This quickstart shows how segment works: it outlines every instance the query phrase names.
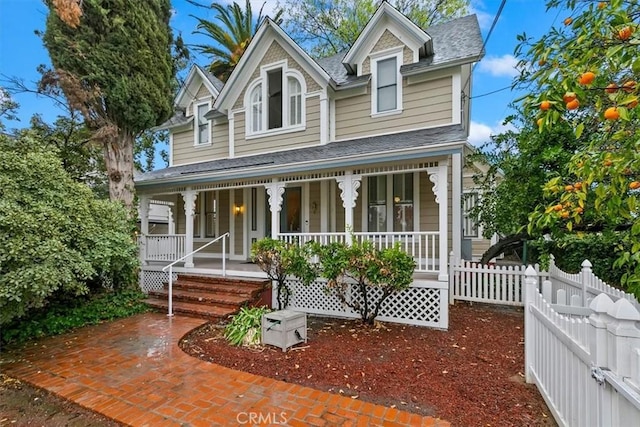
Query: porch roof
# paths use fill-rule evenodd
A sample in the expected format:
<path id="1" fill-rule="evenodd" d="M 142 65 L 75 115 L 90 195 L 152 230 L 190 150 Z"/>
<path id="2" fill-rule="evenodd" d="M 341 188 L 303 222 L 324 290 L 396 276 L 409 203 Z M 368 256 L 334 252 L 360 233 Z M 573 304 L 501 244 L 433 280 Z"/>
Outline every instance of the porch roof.
<path id="1" fill-rule="evenodd" d="M 274 173 L 287 173 L 335 167 L 352 167 L 365 163 L 402 160 L 416 157 L 416 153 L 439 155 L 451 151 L 451 144 L 463 146 L 466 142 L 467 133 L 460 124 L 380 136 L 368 137 L 336 142 L 310 147 L 234 158 L 222 159 L 166 168 L 148 172 L 135 177 L 136 186 L 141 187 L 161 184 L 194 182 L 204 177 L 213 178 L 219 174 L 224 180 L 260 176 L 268 176 Z"/>

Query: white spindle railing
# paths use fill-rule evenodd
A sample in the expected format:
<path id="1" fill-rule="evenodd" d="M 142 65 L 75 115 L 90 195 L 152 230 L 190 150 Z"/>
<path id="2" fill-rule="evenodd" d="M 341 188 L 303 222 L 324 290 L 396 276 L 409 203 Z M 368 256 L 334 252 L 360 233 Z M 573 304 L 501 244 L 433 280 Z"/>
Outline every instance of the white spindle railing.
<path id="1" fill-rule="evenodd" d="M 446 262 L 444 255 L 439 253 L 439 232 L 360 232 L 352 233 L 354 240 L 361 243 L 366 240 L 372 241 L 379 250 L 393 247 L 394 245 L 399 244 L 401 250 L 413 257 L 417 264 L 415 271 L 420 272 L 439 272 L 441 261 Z M 345 243 L 347 240 L 347 233 L 284 233 L 279 235 L 279 238 L 289 243 L 302 245 L 310 241 L 318 242 L 322 244 L 326 244 L 336 242 Z"/>
<path id="2" fill-rule="evenodd" d="M 168 271 L 168 316 L 173 316 L 172 294 L 173 278 L 173 266 L 198 252 L 215 243 L 222 239 L 222 275 L 226 277 L 226 240 L 230 235 L 229 231 L 188 254 L 185 255 L 162 268 L 163 273 Z"/>
<path id="3" fill-rule="evenodd" d="M 145 261 L 171 261 L 181 257 L 184 255 L 185 247 L 185 235 L 168 234 L 166 235 L 148 235 L 144 236 L 144 241 L 146 242 L 145 255 Z"/>

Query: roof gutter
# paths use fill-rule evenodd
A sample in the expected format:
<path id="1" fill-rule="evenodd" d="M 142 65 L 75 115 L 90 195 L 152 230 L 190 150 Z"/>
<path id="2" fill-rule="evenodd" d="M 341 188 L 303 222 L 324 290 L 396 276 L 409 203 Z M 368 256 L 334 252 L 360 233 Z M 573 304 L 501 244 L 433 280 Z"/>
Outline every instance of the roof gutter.
<path id="1" fill-rule="evenodd" d="M 483 56 L 483 54 L 471 57 L 467 57 L 456 60 L 443 63 L 431 66 L 431 65 L 414 69 L 407 71 L 403 71 L 401 66 L 401 74 L 406 77 L 424 73 L 452 67 L 457 66 L 463 65 L 479 61 Z"/>

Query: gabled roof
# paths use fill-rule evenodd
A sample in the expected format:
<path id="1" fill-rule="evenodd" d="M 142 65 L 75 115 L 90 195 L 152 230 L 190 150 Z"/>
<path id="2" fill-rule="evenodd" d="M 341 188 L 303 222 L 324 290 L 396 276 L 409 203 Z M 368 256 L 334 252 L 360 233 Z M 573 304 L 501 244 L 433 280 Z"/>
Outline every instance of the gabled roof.
<path id="1" fill-rule="evenodd" d="M 206 71 L 198 65 L 193 65 L 190 70 L 185 81 L 175 99 L 174 104 L 180 108 L 185 108 L 192 100 L 199 86 L 200 82 L 205 85 L 214 98 L 218 96 L 224 84 L 218 79 L 210 73 Z"/>
<path id="2" fill-rule="evenodd" d="M 205 177 L 209 180 L 224 180 L 252 176 L 264 176 L 275 173 L 293 173 L 301 171 L 308 171 L 310 167 L 318 169 L 351 166 L 376 162 L 402 160 L 406 158 L 415 158 L 416 152 L 433 155 L 434 151 L 451 149 L 452 145 L 458 147 L 466 143 L 467 134 L 461 125 L 451 125 L 380 136 L 366 137 L 299 149 L 226 159 L 217 160 L 167 168 L 148 172 L 136 177 L 136 186 L 143 186 L 171 182 L 191 182 Z"/>
<path id="3" fill-rule="evenodd" d="M 372 42 L 375 43 L 376 40 L 372 40 L 372 36 L 379 30 L 379 26 L 383 21 L 387 20 L 400 27 L 402 31 L 415 45 L 420 46 L 420 50 L 421 56 L 431 55 L 431 39 L 430 35 L 420 28 L 386 1 L 383 1 L 344 57 L 343 62 L 351 74 L 355 73 L 357 64 L 360 57 L 369 53 L 369 49 L 367 45 Z M 408 44 L 409 40 L 405 40 L 405 44 Z"/>
<path id="4" fill-rule="evenodd" d="M 244 87 L 247 83 L 252 74 L 245 71 L 246 68 L 254 69 L 259 63 L 270 44 L 263 41 L 271 36 L 283 42 L 283 48 L 306 69 L 306 71 L 317 79 L 329 83 L 331 79 L 330 75 L 321 67 L 269 17 L 267 17 L 251 40 L 246 50 L 237 64 L 213 105 L 213 109 L 220 111 L 226 110 L 227 105 L 230 95 L 238 93 L 232 90 L 233 87 Z"/>

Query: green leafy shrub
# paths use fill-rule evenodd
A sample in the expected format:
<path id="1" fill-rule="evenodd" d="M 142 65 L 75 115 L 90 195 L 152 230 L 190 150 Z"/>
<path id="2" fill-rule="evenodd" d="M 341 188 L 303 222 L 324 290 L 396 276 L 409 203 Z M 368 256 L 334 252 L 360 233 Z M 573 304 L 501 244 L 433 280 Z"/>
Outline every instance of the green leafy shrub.
<path id="1" fill-rule="evenodd" d="M 254 307 L 252 308 L 242 307 L 238 313 L 232 317 L 231 322 L 225 327 L 224 336 L 232 345 L 257 345 L 261 343 L 261 323 L 262 315 L 271 311 L 266 307 Z"/>
<path id="2" fill-rule="evenodd" d="M 146 297 L 137 287 L 132 286 L 116 291 L 106 291 L 92 296 L 72 297 L 60 297 L 44 308 L 33 310 L 26 316 L 20 319 L 15 319 L 2 327 L 1 340 L 4 344 L 10 343 L 19 344 L 35 338 L 60 334 L 79 327 L 117 319 L 148 311 L 148 306 L 141 301 Z"/>
<path id="3" fill-rule="evenodd" d="M 255 242 L 252 246 L 252 260 L 271 280 L 276 282 L 276 294 L 278 305 L 278 309 L 283 309 L 288 306 L 291 293 L 291 289 L 286 282 L 286 278 L 291 275 L 296 276 L 302 283 L 307 284 L 311 283 L 318 276 L 312 264 L 308 262 L 312 254 L 313 243 L 311 242 L 302 246 L 287 243 L 281 240 L 269 238 L 265 238 Z"/>
<path id="4" fill-rule="evenodd" d="M 408 288 L 412 282 L 415 265 L 413 258 L 401 250 L 398 244 L 392 248 L 380 250 L 376 249 L 371 241 L 364 241 L 360 243 L 354 241 L 351 245 L 340 243 L 334 243 L 324 246 L 317 245 L 316 249 L 319 256 L 320 274 L 328 280 L 328 290 L 339 298 L 341 302 L 359 313 L 363 322 L 372 325 L 383 304 L 390 295 Z M 353 295 L 349 290 L 351 286 L 355 286 L 356 291 Z"/>
<path id="5" fill-rule="evenodd" d="M 125 287 L 135 281 L 138 266 L 137 249 L 133 236 L 133 225 L 126 210 L 121 204 L 98 199 L 87 186 L 73 181 L 62 167 L 54 149 L 41 146 L 26 133 L 15 140 L 0 134 L 0 246 L 0 326 L 25 315 L 31 310 L 41 308 L 54 299 L 68 296 L 77 297 L 106 289 Z"/>

